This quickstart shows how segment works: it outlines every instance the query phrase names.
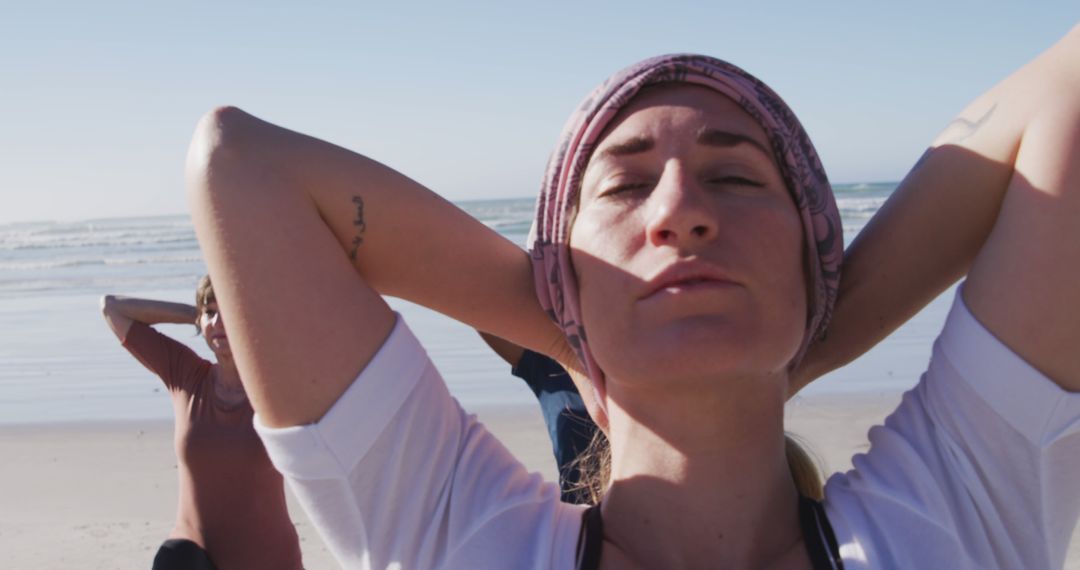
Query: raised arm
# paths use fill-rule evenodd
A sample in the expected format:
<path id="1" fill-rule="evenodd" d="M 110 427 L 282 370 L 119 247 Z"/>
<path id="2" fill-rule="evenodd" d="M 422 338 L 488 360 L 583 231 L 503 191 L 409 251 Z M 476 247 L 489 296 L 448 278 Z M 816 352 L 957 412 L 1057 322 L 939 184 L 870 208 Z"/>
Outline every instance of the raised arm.
<path id="1" fill-rule="evenodd" d="M 100 304 L 103 315 L 107 323 L 118 339 L 124 340 L 133 322 L 140 322 L 150 325 L 162 323 L 187 324 L 195 325 L 197 316 L 195 307 L 187 304 L 112 295 L 105 295 L 100 299 Z"/>
<path id="2" fill-rule="evenodd" d="M 795 389 L 861 355 L 966 273 L 963 298 L 977 319 L 1015 352 L 1067 390 L 1080 392 L 1080 352 L 1074 348 L 1080 337 L 1080 30 L 1079 26 L 1052 47 L 969 105 L 939 136 L 847 252 L 834 320 L 827 338 L 813 347 L 800 369 Z"/>
<path id="3" fill-rule="evenodd" d="M 568 355 L 562 335 L 539 306 L 532 288 L 531 265 L 524 251 L 424 187 L 381 164 L 341 148 L 264 122 L 235 108 L 222 108 L 208 114 L 200 123 L 191 146 L 188 163 L 189 195 L 197 234 L 215 284 L 217 299 L 228 317 L 234 355 L 253 405 L 268 426 L 286 426 L 319 420 L 374 355 L 394 325 L 394 317 L 379 294 L 392 295 L 420 303 L 473 326 L 546 354 Z"/>

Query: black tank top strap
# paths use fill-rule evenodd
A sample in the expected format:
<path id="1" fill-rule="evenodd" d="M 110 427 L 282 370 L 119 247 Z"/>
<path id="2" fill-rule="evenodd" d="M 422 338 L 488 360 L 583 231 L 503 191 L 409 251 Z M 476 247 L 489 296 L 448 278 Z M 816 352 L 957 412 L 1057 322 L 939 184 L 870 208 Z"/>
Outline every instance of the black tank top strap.
<path id="1" fill-rule="evenodd" d="M 805 545 L 814 570 L 843 570 L 843 565 L 835 535 L 821 503 L 800 495 L 799 502 L 799 517 Z M 599 504 L 590 507 L 584 512 L 576 556 L 576 570 L 598 570 L 603 546 L 603 524 Z"/>
<path id="2" fill-rule="evenodd" d="M 603 524 L 599 503 L 588 508 L 583 515 L 581 531 L 580 531 L 576 556 L 576 570 L 598 570 L 599 566 L 603 543 Z"/>
<path id="3" fill-rule="evenodd" d="M 843 570 L 843 565 L 835 535 L 821 503 L 817 501 L 801 495 L 799 501 L 799 517 L 805 545 L 814 570 Z"/>

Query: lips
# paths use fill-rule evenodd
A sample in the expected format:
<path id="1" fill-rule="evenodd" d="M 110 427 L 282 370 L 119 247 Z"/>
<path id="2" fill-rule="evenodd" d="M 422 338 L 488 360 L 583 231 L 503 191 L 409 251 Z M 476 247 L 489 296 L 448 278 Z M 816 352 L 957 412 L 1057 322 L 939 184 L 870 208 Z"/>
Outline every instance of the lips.
<path id="1" fill-rule="evenodd" d="M 703 262 L 678 262 L 667 267 L 647 281 L 642 299 L 650 298 L 662 292 L 669 292 L 674 293 L 723 288 L 739 285 L 738 283 L 717 267 Z"/>

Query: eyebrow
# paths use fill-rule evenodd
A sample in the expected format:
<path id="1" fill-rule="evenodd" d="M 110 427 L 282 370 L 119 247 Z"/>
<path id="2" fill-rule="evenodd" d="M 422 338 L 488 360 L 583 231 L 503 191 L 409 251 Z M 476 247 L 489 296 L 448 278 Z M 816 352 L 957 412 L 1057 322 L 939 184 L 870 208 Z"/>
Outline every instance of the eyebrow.
<path id="1" fill-rule="evenodd" d="M 746 135 L 705 127 L 699 130 L 696 140 L 697 143 L 707 146 L 722 148 L 729 148 L 745 144 L 749 144 L 757 149 L 771 159 L 773 157 L 773 153 L 758 141 L 755 139 Z"/>
<path id="2" fill-rule="evenodd" d="M 645 136 L 637 136 L 626 141 L 608 146 L 601 153 L 601 158 L 626 156 L 646 152 L 653 149 L 655 143 L 652 138 Z"/>
<path id="3" fill-rule="evenodd" d="M 773 153 L 754 138 L 741 134 L 707 127 L 703 127 L 697 132 L 696 141 L 700 145 L 718 148 L 732 148 L 744 144 L 748 144 L 757 149 L 767 157 L 772 159 Z M 647 152 L 653 149 L 655 145 L 654 140 L 647 136 L 637 136 L 622 142 L 610 145 L 601 151 L 600 158 L 606 158 L 627 156 Z"/>

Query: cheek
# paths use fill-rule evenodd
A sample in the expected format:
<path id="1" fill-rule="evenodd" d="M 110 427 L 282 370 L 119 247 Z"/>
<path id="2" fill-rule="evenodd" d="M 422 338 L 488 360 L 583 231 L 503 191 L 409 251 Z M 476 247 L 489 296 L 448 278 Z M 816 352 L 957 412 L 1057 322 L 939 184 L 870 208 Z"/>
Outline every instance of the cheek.
<path id="1" fill-rule="evenodd" d="M 642 240 L 629 227 L 628 219 L 583 212 L 576 220 L 570 239 L 571 261 L 577 282 L 579 305 L 581 309 L 582 319 L 593 355 L 602 368 L 608 369 L 611 347 L 620 345 L 627 330 L 631 328 L 630 311 L 633 300 L 633 293 L 640 282 L 627 269 L 635 251 L 639 250 Z"/>
<path id="2" fill-rule="evenodd" d="M 766 288 L 769 292 L 769 299 L 765 309 L 771 314 L 766 318 L 775 326 L 768 336 L 777 339 L 776 346 L 792 352 L 792 358 L 802 342 L 805 330 L 809 302 L 803 232 L 801 222 L 792 206 L 792 211 L 783 211 L 762 221 L 762 226 L 770 228 L 762 247 L 758 249 L 759 260 L 763 263 L 762 274 L 767 276 Z"/>
<path id="3" fill-rule="evenodd" d="M 633 209 L 612 207 L 602 204 L 596 204 L 580 211 L 575 218 L 570 234 L 570 247 L 574 251 L 618 267 L 623 266 L 644 244 L 644 234 L 641 223 L 641 212 Z"/>
<path id="4" fill-rule="evenodd" d="M 631 333 L 636 329 L 631 307 L 632 300 L 625 273 L 606 261 L 581 251 L 572 250 L 571 255 L 578 282 L 578 299 L 582 322 L 592 357 L 607 375 L 620 374 L 619 347 L 624 346 L 629 342 Z"/>
<path id="5" fill-rule="evenodd" d="M 773 225 L 774 230 L 770 234 L 769 238 L 763 241 L 760 254 L 763 260 L 768 263 L 770 272 L 776 282 L 785 285 L 788 290 L 802 290 L 805 297 L 805 255 L 801 226 L 785 223 L 781 225 Z"/>
<path id="6" fill-rule="evenodd" d="M 622 256 L 603 237 L 602 226 L 587 218 L 578 220 L 574 227 L 570 242 L 571 260 L 577 283 L 579 304 L 581 308 L 584 322 L 591 337 L 607 319 L 597 318 L 609 313 L 612 297 L 609 292 L 618 290 L 619 274 L 618 268 Z"/>

